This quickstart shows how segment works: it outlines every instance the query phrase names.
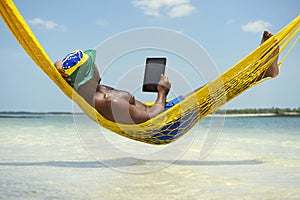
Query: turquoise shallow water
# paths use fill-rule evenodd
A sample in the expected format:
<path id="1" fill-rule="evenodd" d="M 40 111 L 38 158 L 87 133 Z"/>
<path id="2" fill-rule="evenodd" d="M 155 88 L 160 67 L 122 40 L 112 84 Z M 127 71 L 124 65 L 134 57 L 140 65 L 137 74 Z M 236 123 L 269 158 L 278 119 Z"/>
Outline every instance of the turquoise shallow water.
<path id="1" fill-rule="evenodd" d="M 300 199 L 300 118 L 296 117 L 226 117 L 222 127 L 214 128 L 212 121 L 214 117 L 205 119 L 185 137 L 181 138 L 169 147 L 153 147 L 145 144 L 133 142 L 92 125 L 84 117 L 60 116 L 47 116 L 40 118 L 0 118 L 0 193 L 1 199 L 225 199 Z M 205 159 L 200 159 L 200 151 L 210 142 L 209 146 L 215 146 Z M 98 136 L 88 134 L 98 132 L 105 133 L 98 135 L 100 139 L 88 138 Z M 206 140 L 207 136 L 213 139 Z"/>

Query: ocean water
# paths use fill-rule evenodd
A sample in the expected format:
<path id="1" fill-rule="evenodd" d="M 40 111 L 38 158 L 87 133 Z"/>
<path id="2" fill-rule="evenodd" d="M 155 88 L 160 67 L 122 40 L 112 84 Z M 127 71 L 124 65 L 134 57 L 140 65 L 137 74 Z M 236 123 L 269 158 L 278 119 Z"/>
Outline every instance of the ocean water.
<path id="1" fill-rule="evenodd" d="M 170 145 L 164 146 L 152 146 L 123 138 L 98 127 L 83 116 L 57 116 L 54 115 L 30 118 L 0 118 L 0 199 L 144 199 L 246 199 L 300 199 L 300 117 L 207 117 L 186 135 Z M 202 151 L 206 151 L 205 157 L 201 156 Z"/>

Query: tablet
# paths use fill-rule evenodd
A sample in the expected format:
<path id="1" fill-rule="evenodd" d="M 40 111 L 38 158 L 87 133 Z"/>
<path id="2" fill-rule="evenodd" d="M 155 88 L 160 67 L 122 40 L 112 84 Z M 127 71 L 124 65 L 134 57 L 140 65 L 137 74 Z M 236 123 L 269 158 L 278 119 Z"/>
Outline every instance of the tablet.
<path id="1" fill-rule="evenodd" d="M 157 87 L 158 83 L 160 80 L 161 74 L 165 74 L 165 68 L 167 59 L 165 58 L 147 58 L 146 61 L 144 76 L 144 78 L 142 90 L 144 92 L 157 92 Z"/>

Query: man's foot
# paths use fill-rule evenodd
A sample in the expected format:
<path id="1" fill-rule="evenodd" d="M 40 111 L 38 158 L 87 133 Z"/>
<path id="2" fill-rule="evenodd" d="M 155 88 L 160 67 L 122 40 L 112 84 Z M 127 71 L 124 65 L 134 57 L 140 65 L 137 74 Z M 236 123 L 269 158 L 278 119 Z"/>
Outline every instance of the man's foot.
<path id="1" fill-rule="evenodd" d="M 275 56 L 276 56 L 275 60 L 274 61 L 266 71 L 263 76 L 263 78 L 270 77 L 274 78 L 275 77 L 277 76 L 279 72 L 278 63 L 278 57 L 279 49 L 278 45 L 276 49 L 269 57 L 265 62 L 267 62 Z M 261 42 L 261 44 L 271 37 L 274 35 L 270 32 L 266 30 L 265 29 Z"/>

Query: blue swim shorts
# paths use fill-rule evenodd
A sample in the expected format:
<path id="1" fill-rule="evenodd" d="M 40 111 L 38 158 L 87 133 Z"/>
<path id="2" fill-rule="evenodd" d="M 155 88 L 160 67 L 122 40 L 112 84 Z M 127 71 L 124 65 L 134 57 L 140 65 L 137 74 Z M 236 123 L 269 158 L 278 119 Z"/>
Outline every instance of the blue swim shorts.
<path id="1" fill-rule="evenodd" d="M 184 100 L 184 97 L 180 95 L 180 96 L 177 97 L 168 102 L 165 103 L 165 111 L 169 109 L 180 102 Z"/>

